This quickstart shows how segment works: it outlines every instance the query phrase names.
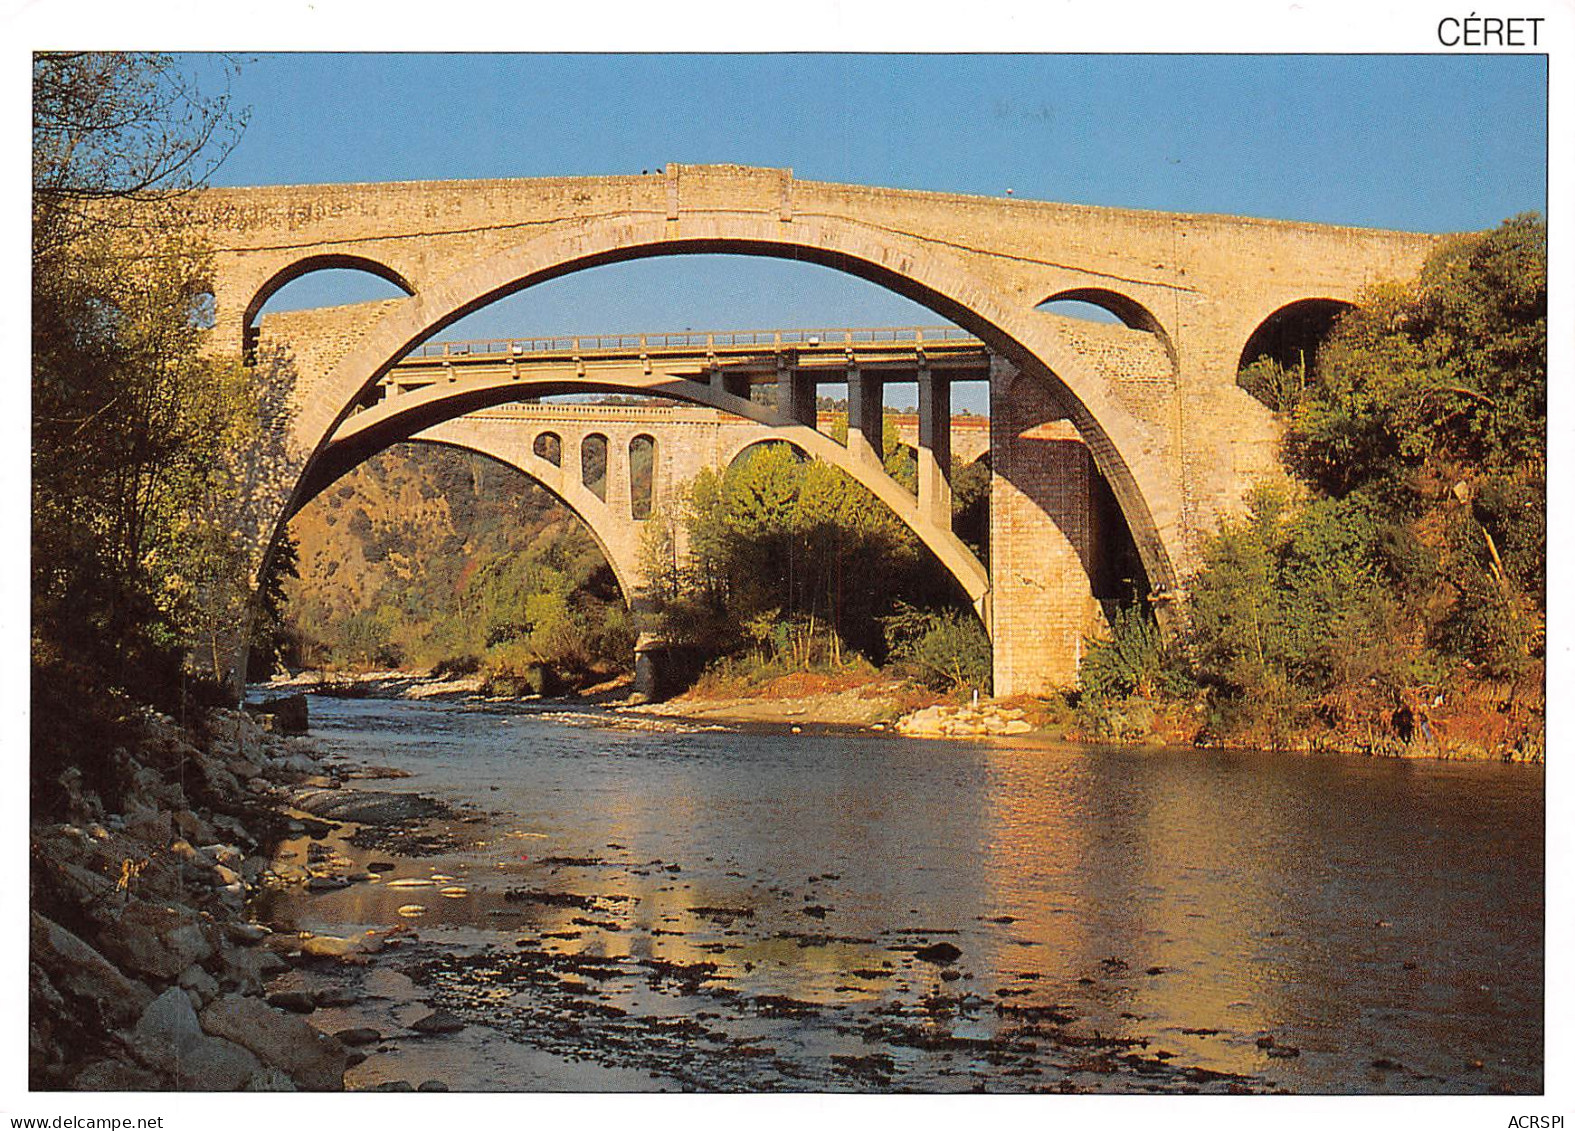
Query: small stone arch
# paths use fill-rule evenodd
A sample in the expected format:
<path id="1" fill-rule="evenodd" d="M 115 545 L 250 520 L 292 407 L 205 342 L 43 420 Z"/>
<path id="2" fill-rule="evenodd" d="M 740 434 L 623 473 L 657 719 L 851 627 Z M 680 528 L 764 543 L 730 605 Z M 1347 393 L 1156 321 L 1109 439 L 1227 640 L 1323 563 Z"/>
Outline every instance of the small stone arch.
<path id="1" fill-rule="evenodd" d="M 649 519 L 654 510 L 657 486 L 657 469 L 658 447 L 654 437 L 646 433 L 639 433 L 629 439 L 627 452 L 629 475 L 630 497 L 630 514 L 632 519 L 641 521 Z"/>
<path id="2" fill-rule="evenodd" d="M 603 501 L 607 500 L 610 466 L 611 446 L 606 434 L 599 432 L 589 432 L 582 437 L 580 443 L 580 480 L 583 486 Z"/>
<path id="3" fill-rule="evenodd" d="M 560 436 L 557 432 L 550 430 L 544 430 L 536 435 L 532 444 L 532 451 L 535 456 L 557 467 L 562 467 L 562 441 Z"/>
<path id="4" fill-rule="evenodd" d="M 262 309 L 272 297 L 289 284 L 312 273 L 325 270 L 355 270 L 381 278 L 411 297 L 416 293 L 414 286 L 400 272 L 380 261 L 363 256 L 341 253 L 328 253 L 306 256 L 278 270 L 261 285 L 247 304 L 242 319 L 243 355 L 250 359 L 254 355 L 257 341 L 257 321 Z"/>
<path id="5" fill-rule="evenodd" d="M 1264 357 L 1270 357 L 1284 367 L 1304 358 L 1310 368 L 1315 357 L 1317 349 L 1327 337 L 1340 317 L 1355 306 L 1351 302 L 1325 297 L 1301 299 L 1282 305 L 1260 322 L 1247 339 L 1238 361 L 1238 370 Z"/>
<path id="6" fill-rule="evenodd" d="M 1153 334 L 1161 344 L 1174 367 L 1177 363 L 1177 354 L 1170 336 L 1158 318 L 1144 305 L 1130 296 L 1110 289 L 1095 287 L 1070 288 L 1056 292 L 1037 305 L 1036 310 L 1060 302 L 1086 303 L 1100 308 L 1112 315 L 1128 328 Z"/>

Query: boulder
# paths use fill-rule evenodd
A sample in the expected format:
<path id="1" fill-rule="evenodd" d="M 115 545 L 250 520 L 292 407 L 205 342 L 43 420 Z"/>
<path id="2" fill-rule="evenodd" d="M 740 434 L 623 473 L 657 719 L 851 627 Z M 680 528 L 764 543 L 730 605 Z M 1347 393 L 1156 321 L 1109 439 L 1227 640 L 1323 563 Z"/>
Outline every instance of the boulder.
<path id="1" fill-rule="evenodd" d="M 953 944 L 944 941 L 930 945 L 918 948 L 914 951 L 915 957 L 932 964 L 943 965 L 955 962 L 963 952 Z"/>
<path id="2" fill-rule="evenodd" d="M 466 1027 L 466 1022 L 446 1010 L 438 1009 L 412 1022 L 409 1027 L 414 1031 L 427 1034 L 445 1034 L 457 1032 Z"/>
<path id="3" fill-rule="evenodd" d="M 218 972 L 222 983 L 248 993 L 259 993 L 267 979 L 289 969 L 288 963 L 267 949 L 259 948 L 244 949 L 225 947 L 220 950 Z"/>
<path id="4" fill-rule="evenodd" d="M 267 995 L 266 1001 L 272 1007 L 300 1014 L 309 1014 L 315 1010 L 316 1002 L 312 994 L 302 990 L 284 990 Z"/>
<path id="5" fill-rule="evenodd" d="M 379 932 L 369 930 L 361 935 L 349 937 L 314 935 L 303 939 L 300 946 L 300 954 L 310 958 L 351 958 L 377 953 L 383 950 L 384 938 Z"/>
<path id="6" fill-rule="evenodd" d="M 382 1038 L 380 1032 L 375 1029 L 367 1027 L 358 1027 L 341 1030 L 334 1034 L 341 1043 L 347 1046 L 361 1046 L 378 1043 Z"/>
<path id="7" fill-rule="evenodd" d="M 218 995 L 220 987 L 216 979 L 200 965 L 192 965 L 182 972 L 177 981 L 178 985 L 196 994 L 200 1002 L 204 1004 Z"/>
<path id="8" fill-rule="evenodd" d="M 137 1057 L 149 1066 L 174 1077 L 178 1087 L 184 1090 L 238 1090 L 264 1070 L 257 1057 L 237 1042 L 204 1032 L 185 990 L 173 986 L 149 1004 L 130 1035 Z"/>
<path id="9" fill-rule="evenodd" d="M 336 790 L 308 790 L 295 797 L 296 806 L 307 813 L 336 820 L 378 825 L 391 824 L 439 815 L 444 807 L 436 801 L 418 794 L 375 791 Z"/>
<path id="10" fill-rule="evenodd" d="M 72 1090 L 104 1092 L 156 1091 L 164 1087 L 164 1082 L 156 1073 L 121 1060 L 105 1059 L 92 1062 L 76 1070 L 71 1080 Z"/>
<path id="11" fill-rule="evenodd" d="M 346 1066 L 346 1049 L 336 1039 L 317 1030 L 300 1017 L 274 1009 L 257 998 L 229 995 L 218 999 L 207 1007 L 201 1015 L 201 1026 L 207 1033 L 243 1046 L 267 1064 L 288 1073 L 299 1089 L 317 1091 L 343 1091 L 343 1076 Z"/>
<path id="12" fill-rule="evenodd" d="M 152 992 L 141 983 L 128 978 L 98 951 L 66 929 L 35 912 L 30 915 L 31 955 L 43 967 L 58 992 L 92 1003 L 106 1027 L 122 1027 L 138 1018 L 154 997 Z"/>
<path id="13" fill-rule="evenodd" d="M 100 939 L 104 950 L 124 968 L 165 981 L 173 981 L 189 966 L 207 958 L 215 952 L 205 925 L 197 913 L 185 907 L 133 900 L 121 912 L 116 922 L 106 928 Z"/>
<path id="14" fill-rule="evenodd" d="M 277 733 L 297 735 L 308 733 L 308 703 L 306 696 L 298 694 L 267 699 L 258 704 L 246 704 L 246 710 L 260 720 L 264 728 Z"/>

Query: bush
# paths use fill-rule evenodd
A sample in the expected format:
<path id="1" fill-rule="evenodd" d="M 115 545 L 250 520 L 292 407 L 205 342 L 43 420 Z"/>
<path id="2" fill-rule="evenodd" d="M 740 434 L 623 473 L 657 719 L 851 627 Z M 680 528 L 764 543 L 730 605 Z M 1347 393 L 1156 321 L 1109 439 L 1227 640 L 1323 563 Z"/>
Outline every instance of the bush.
<path id="1" fill-rule="evenodd" d="M 898 613 L 883 619 L 890 656 L 900 673 L 936 690 L 970 689 L 989 693 L 993 665 L 990 642 L 977 618 L 950 610 L 936 612 L 899 604 Z"/>
<path id="2" fill-rule="evenodd" d="M 1079 687 L 1084 696 L 1102 700 L 1185 694 L 1192 686 L 1180 658 L 1172 654 L 1151 616 L 1142 607 L 1130 606 L 1118 611 L 1107 639 L 1090 639 L 1079 670 Z"/>

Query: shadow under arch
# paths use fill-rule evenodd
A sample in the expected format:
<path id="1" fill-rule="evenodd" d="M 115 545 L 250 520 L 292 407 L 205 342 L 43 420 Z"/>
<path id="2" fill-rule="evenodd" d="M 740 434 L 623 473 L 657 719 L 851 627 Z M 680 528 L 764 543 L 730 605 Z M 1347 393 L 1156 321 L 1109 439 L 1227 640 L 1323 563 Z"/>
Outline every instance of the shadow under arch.
<path id="1" fill-rule="evenodd" d="M 1237 363 L 1238 371 L 1260 358 L 1269 357 L 1284 368 L 1303 362 L 1310 368 L 1315 360 L 1318 348 L 1327 337 L 1340 317 L 1356 307 L 1352 302 L 1324 297 L 1313 297 L 1293 301 L 1280 306 L 1261 321 L 1247 339 Z"/>
<path id="2" fill-rule="evenodd" d="M 1146 599 L 1152 588 L 1135 545 L 1132 533 L 1108 483 L 1095 465 L 1090 478 L 1088 495 L 1083 505 L 1049 509 L 1038 499 L 1033 500 L 1063 533 L 1076 552 L 1095 600 L 1125 604 Z M 1008 401 L 1010 406 L 999 422 L 1011 433 L 1004 460 L 992 459 L 993 450 L 980 457 L 1009 481 L 1033 482 L 1045 466 L 1074 467 L 1081 465 L 1084 441 L 1073 429 L 1065 407 L 1041 388 L 1029 384 Z M 1030 379 L 1021 374 L 1012 381 L 1013 389 Z"/>
<path id="3" fill-rule="evenodd" d="M 692 236 L 676 236 L 663 216 L 622 214 L 540 234 L 464 268 L 382 315 L 321 383 L 322 399 L 303 408 L 299 424 L 301 445 L 310 453 L 303 480 L 359 397 L 414 347 L 475 310 L 535 284 L 600 265 L 675 254 L 741 254 L 808 261 L 871 281 L 918 303 L 975 334 L 1008 362 L 1050 387 L 1066 405 L 1126 515 L 1156 590 L 1167 591 L 1177 583 L 1171 556 L 1139 476 L 1169 504 L 1174 491 L 1165 457 L 1150 450 L 1155 430 L 1125 408 L 1108 379 L 1081 359 L 1068 333 L 1017 304 L 946 249 L 899 232 L 828 217 L 795 217 L 791 224 L 763 215 L 722 212 L 687 214 L 684 219 Z"/>
<path id="4" fill-rule="evenodd" d="M 453 441 L 411 435 L 392 440 L 369 452 L 359 460 L 342 466 L 332 477 L 319 477 L 311 481 L 311 491 L 285 519 L 286 523 L 342 477 L 376 455 L 398 444 L 418 444 L 436 448 L 443 448 L 481 457 L 520 473 L 548 494 L 583 526 L 593 539 L 614 577 L 626 607 L 634 611 L 635 605 L 634 579 L 628 576 L 628 565 L 619 561 L 592 517 L 586 514 L 552 484 L 542 470 L 495 452 Z M 541 460 L 544 467 L 553 467 L 547 461 Z"/>

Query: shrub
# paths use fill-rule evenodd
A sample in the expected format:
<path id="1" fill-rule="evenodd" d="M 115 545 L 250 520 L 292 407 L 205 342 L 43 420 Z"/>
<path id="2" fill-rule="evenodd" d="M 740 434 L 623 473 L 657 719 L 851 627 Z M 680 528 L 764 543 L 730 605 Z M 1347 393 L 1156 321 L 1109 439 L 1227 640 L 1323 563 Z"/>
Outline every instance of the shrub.
<path id="1" fill-rule="evenodd" d="M 890 655 L 899 671 L 925 685 L 939 690 L 972 689 L 987 693 L 991 687 L 992 655 L 989 639 L 976 618 L 951 610 L 933 611 L 900 604 L 895 614 L 883 619 Z"/>
<path id="2" fill-rule="evenodd" d="M 1172 654 L 1150 614 L 1137 605 L 1118 610 L 1107 638 L 1090 640 L 1079 669 L 1079 687 L 1084 696 L 1102 700 L 1184 694 L 1191 685 L 1179 657 Z"/>

